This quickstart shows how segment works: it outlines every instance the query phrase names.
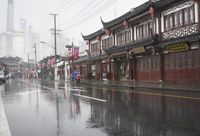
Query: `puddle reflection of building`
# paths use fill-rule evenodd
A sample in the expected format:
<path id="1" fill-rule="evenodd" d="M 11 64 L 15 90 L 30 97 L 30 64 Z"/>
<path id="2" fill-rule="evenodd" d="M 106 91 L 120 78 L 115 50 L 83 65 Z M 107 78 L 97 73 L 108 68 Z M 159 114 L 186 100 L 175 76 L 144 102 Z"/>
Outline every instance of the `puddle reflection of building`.
<path id="1" fill-rule="evenodd" d="M 195 101 L 191 100 L 186 100 L 179 98 L 178 99 L 169 97 L 148 95 L 143 95 L 135 93 L 130 92 L 124 93 L 125 92 L 107 91 L 108 101 L 106 105 L 95 101 L 91 101 L 91 116 L 88 122 L 89 127 L 94 128 L 101 128 L 105 130 L 109 135 L 123 135 L 130 136 L 134 135 L 141 136 L 146 136 L 150 135 L 159 136 L 161 135 L 166 136 L 170 134 L 170 133 L 179 136 L 186 135 L 188 136 L 194 134 L 198 134 L 199 130 L 198 131 L 198 126 L 200 123 L 198 115 L 200 114 L 200 109 L 196 107 L 200 104 L 200 102 Z"/>
<path id="2" fill-rule="evenodd" d="M 77 117 L 78 116 L 81 114 L 81 109 L 79 97 L 75 96 L 71 96 L 70 99 L 70 118 L 75 120 Z M 78 94 L 80 93 L 79 91 Z"/>

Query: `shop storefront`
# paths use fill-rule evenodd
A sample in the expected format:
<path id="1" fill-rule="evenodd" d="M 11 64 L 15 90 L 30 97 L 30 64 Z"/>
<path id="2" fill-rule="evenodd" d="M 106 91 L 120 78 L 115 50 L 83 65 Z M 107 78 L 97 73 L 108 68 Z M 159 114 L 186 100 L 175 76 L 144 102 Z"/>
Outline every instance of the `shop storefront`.
<path id="1" fill-rule="evenodd" d="M 200 55 L 199 44 L 197 43 L 188 43 L 184 42 L 186 43 L 181 43 L 169 45 L 165 47 L 165 52 L 167 52 L 168 53 L 164 54 L 164 80 L 170 82 L 188 83 L 188 82 L 192 83 L 196 83 L 200 81 Z"/>

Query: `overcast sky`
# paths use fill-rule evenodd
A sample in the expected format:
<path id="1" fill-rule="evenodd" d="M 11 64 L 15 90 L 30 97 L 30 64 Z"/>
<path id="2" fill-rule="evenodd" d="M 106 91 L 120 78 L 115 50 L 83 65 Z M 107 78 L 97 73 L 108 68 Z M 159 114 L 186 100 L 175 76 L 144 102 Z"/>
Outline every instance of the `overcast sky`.
<path id="1" fill-rule="evenodd" d="M 14 0 L 15 8 L 14 12 L 15 16 L 15 28 L 19 27 L 19 18 L 24 18 L 27 20 L 27 24 L 31 24 L 33 27 L 35 32 L 38 32 L 42 34 L 41 38 L 45 38 L 45 36 L 49 33 L 49 29 L 53 27 L 53 18 L 49 14 L 49 12 L 53 12 L 58 13 L 57 21 L 58 25 L 58 29 L 62 29 L 71 40 L 72 38 L 76 41 L 82 40 L 81 32 L 85 35 L 89 34 L 97 30 L 102 27 L 100 20 L 100 15 L 104 21 L 109 21 L 127 12 L 132 8 L 137 6 L 147 1 L 148 0 Z"/>
<path id="2" fill-rule="evenodd" d="M 53 28 L 53 24 L 54 22 L 53 17 L 48 14 L 51 13 L 58 13 L 57 20 L 57 28 L 62 30 L 65 38 L 69 39 L 63 40 L 63 45 L 71 44 L 72 40 L 76 45 L 80 46 L 80 41 L 84 41 L 81 36 L 81 31 L 85 35 L 90 34 L 102 28 L 102 23 L 101 25 L 100 16 L 106 22 L 114 19 L 129 11 L 133 8 L 138 6 L 149 0 L 14 0 L 14 30 L 19 31 L 20 22 L 20 18 L 25 19 L 27 26 L 31 25 L 35 33 L 40 33 L 40 40 L 45 41 L 53 45 L 53 39 L 50 39 L 51 34 L 49 29 Z M 6 26 L 7 0 L 0 0 L 0 33 L 5 32 Z M 16 55 L 24 58 L 23 54 L 32 53 L 34 56 L 33 51 L 25 51 L 23 45 L 21 45 L 22 41 L 16 40 L 14 47 L 15 53 L 11 55 Z M 61 44 L 60 45 L 58 52 L 64 51 L 66 47 Z M 38 53 L 44 56 L 48 54 L 54 53 L 46 50 L 45 52 Z M 2 50 L 5 49 L 1 47 Z"/>

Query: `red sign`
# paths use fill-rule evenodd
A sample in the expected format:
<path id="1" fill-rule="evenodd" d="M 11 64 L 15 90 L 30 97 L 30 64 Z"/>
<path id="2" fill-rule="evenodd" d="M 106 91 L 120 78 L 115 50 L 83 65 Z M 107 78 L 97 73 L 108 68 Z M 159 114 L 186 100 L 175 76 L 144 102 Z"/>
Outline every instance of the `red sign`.
<path id="1" fill-rule="evenodd" d="M 79 49 L 80 48 L 76 47 L 74 49 L 74 58 L 76 61 L 79 57 Z"/>
<path id="2" fill-rule="evenodd" d="M 154 17 L 154 8 L 152 7 L 150 7 L 149 12 L 152 18 Z"/>
<path id="3" fill-rule="evenodd" d="M 125 20 L 123 22 L 124 27 L 127 29 L 128 27 L 128 22 L 129 21 Z"/>

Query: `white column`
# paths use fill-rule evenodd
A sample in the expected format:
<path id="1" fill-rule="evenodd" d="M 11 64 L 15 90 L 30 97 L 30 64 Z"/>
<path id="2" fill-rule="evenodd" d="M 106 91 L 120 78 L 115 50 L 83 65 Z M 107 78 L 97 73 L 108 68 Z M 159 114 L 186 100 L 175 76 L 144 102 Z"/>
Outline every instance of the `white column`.
<path id="1" fill-rule="evenodd" d="M 195 23 L 198 23 L 198 17 L 199 19 L 198 10 L 199 10 L 198 6 L 198 2 L 195 2 L 194 6 L 194 10 L 195 14 L 194 12 L 195 18 Z"/>
<path id="2" fill-rule="evenodd" d="M 134 26 L 134 42 L 136 39 L 136 26 Z"/>
<path id="3" fill-rule="evenodd" d="M 58 68 L 56 64 L 54 70 L 54 76 L 55 74 L 54 80 L 58 80 L 57 72 Z"/>
<path id="4" fill-rule="evenodd" d="M 163 34 L 164 30 L 164 16 L 165 15 L 161 14 L 161 31 Z"/>
<path id="5" fill-rule="evenodd" d="M 131 38 L 131 42 L 134 41 L 133 38 L 133 29 L 134 28 L 130 27 Z"/>
<path id="6" fill-rule="evenodd" d="M 159 34 L 159 23 L 160 23 L 158 18 L 156 18 L 156 33 Z"/>
<path id="7" fill-rule="evenodd" d="M 67 62 L 65 60 L 64 64 L 64 68 L 65 76 L 65 81 L 69 80 L 68 79 L 67 66 Z"/>

